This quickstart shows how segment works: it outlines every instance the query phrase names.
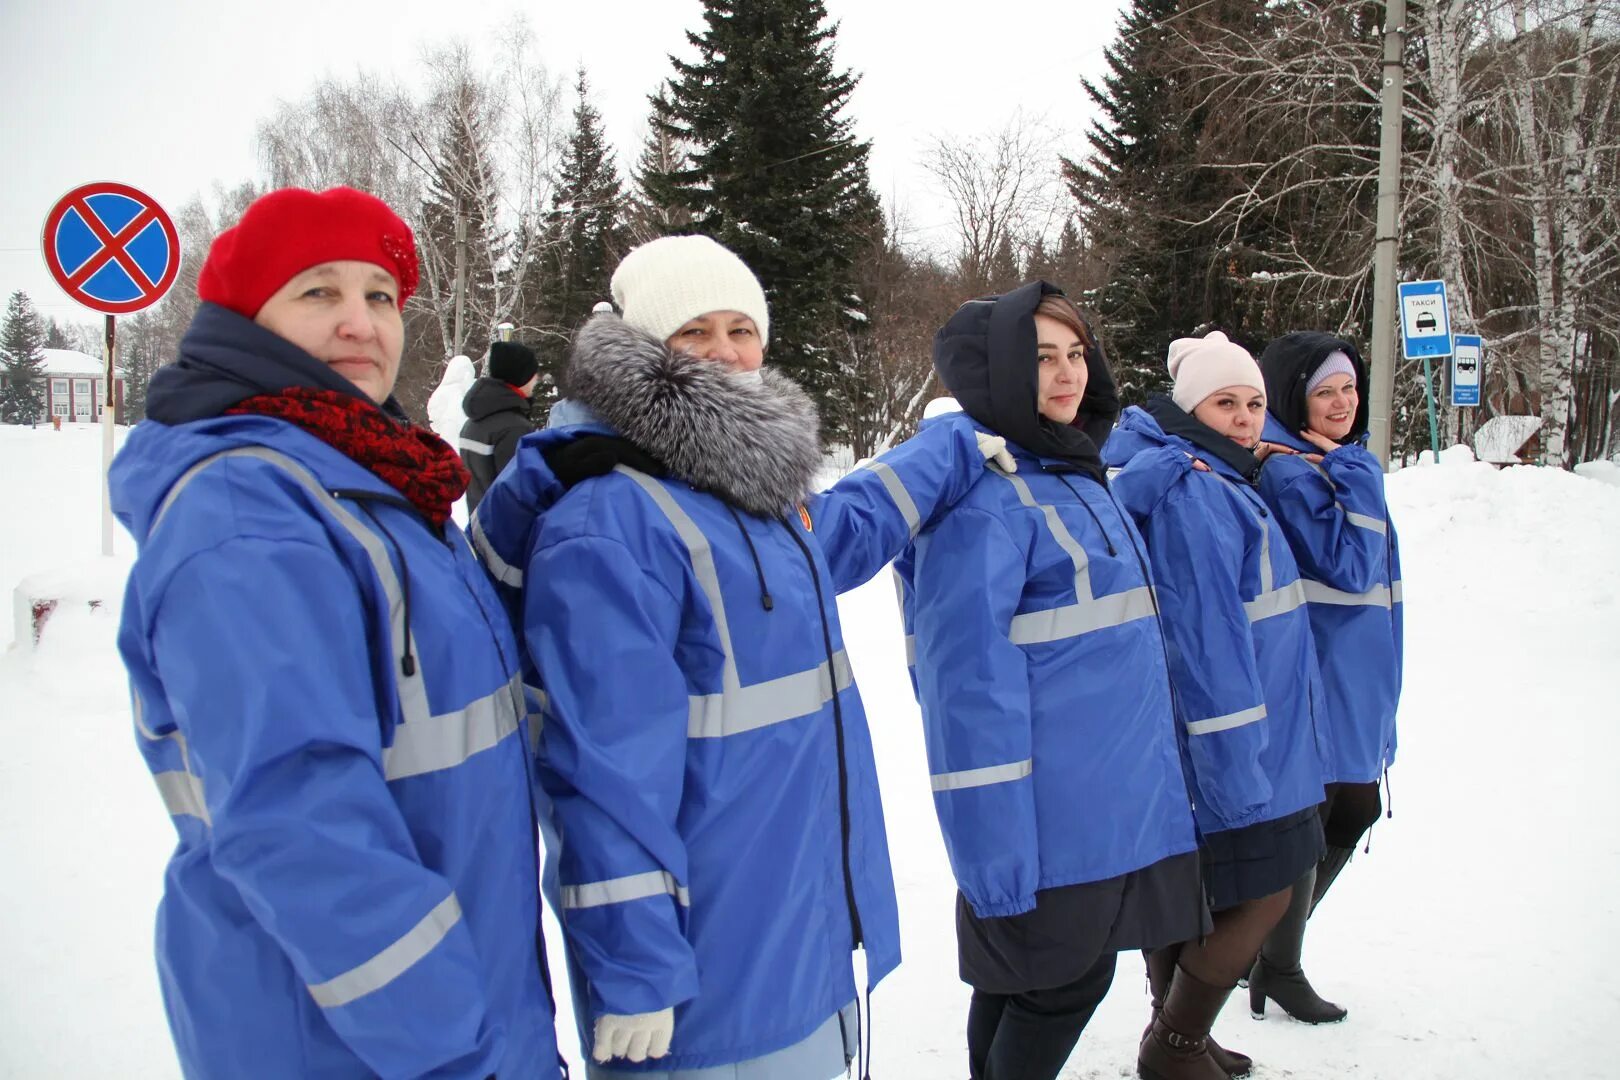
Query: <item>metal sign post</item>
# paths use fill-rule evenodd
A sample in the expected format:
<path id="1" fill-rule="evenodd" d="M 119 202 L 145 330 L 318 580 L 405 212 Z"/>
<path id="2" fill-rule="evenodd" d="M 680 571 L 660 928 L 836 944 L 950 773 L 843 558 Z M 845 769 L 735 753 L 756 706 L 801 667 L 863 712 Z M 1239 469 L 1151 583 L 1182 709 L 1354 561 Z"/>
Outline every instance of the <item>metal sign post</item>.
<path id="1" fill-rule="evenodd" d="M 102 554 L 112 555 L 114 528 L 106 477 L 112 461 L 118 399 L 115 358 L 115 316 L 141 310 L 158 301 L 175 282 L 181 261 L 178 233 L 168 214 L 151 198 L 134 187 L 109 181 L 82 185 L 63 196 L 48 213 L 42 234 L 43 257 L 54 279 L 72 299 L 105 315 L 105 365 L 101 406 L 102 442 Z"/>

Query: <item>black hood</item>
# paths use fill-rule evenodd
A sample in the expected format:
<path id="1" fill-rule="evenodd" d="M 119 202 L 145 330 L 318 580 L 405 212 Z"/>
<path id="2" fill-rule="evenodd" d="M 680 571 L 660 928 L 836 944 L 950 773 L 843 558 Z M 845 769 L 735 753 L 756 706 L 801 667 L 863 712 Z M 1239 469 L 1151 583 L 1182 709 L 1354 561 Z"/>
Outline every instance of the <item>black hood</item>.
<path id="1" fill-rule="evenodd" d="M 1099 453 L 1120 413 L 1120 403 L 1112 374 L 1094 333 L 1088 333 L 1094 344 L 1087 351 L 1087 385 L 1074 424 L 1061 426 L 1041 416 L 1038 410 L 1038 351 L 1033 315 L 1043 297 L 1063 292 L 1052 284 L 1037 279 L 1002 295 L 976 299 L 961 306 L 934 336 L 933 363 L 945 386 L 967 415 L 1026 450 L 1041 457 L 1056 458 L 1101 480 L 1105 474 Z"/>
<path id="2" fill-rule="evenodd" d="M 179 345 L 179 359 L 160 368 L 149 381 L 145 407 L 146 417 L 170 425 L 216 417 L 248 398 L 296 387 L 334 391 L 371 402 L 361 389 L 294 344 L 232 310 L 207 302 L 201 304 Z M 409 422 L 392 396 L 381 409 L 397 421 Z"/>
<path id="3" fill-rule="evenodd" d="M 1359 402 L 1352 427 L 1341 443 L 1348 444 L 1356 442 L 1369 430 L 1370 405 L 1366 366 L 1356 347 L 1345 339 L 1320 331 L 1297 331 L 1272 340 L 1258 358 L 1267 391 L 1268 409 L 1287 430 L 1297 434 L 1307 425 L 1306 384 L 1328 355 L 1337 350 L 1347 355 L 1355 369 Z"/>
<path id="4" fill-rule="evenodd" d="M 513 385 L 503 380 L 485 376 L 477 379 L 469 388 L 463 398 L 462 409 L 468 420 L 479 421 L 501 412 L 511 411 L 527 417 L 528 399 L 519 394 Z"/>
<path id="5" fill-rule="evenodd" d="M 1144 407 L 1165 433 L 1183 438 L 1228 465 L 1250 484 L 1258 483 L 1261 464 L 1250 451 L 1245 450 L 1177 405 L 1168 395 L 1157 394 L 1150 396 Z"/>

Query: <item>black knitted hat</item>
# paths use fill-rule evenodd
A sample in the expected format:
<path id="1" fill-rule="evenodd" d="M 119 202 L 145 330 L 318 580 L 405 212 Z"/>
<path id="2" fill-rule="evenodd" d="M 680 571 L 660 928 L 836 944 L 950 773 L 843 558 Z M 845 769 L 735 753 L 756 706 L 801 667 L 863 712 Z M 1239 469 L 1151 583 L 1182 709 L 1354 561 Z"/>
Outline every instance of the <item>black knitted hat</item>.
<path id="1" fill-rule="evenodd" d="M 486 374 L 514 386 L 523 386 L 540 371 L 535 353 L 526 346 L 513 342 L 498 341 L 491 344 Z"/>

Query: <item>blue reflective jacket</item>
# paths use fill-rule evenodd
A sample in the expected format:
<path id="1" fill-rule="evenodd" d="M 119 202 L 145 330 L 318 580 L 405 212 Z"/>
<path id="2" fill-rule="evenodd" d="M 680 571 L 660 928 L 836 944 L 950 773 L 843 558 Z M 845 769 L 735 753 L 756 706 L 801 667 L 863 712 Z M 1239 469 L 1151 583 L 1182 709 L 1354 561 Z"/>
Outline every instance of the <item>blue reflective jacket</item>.
<path id="1" fill-rule="evenodd" d="M 1179 752 L 1165 653 L 1151 590 L 1145 547 L 1132 522 L 1101 483 L 1010 445 L 1018 466 L 1016 474 L 986 473 L 962 501 L 924 531 L 896 565 L 914 661 L 913 678 L 923 713 L 936 807 L 958 886 L 980 917 L 1014 915 L 1034 908 L 1036 890 L 1115 877 L 1197 847 Z M 927 423 L 988 431 L 962 413 Z"/>
<path id="2" fill-rule="evenodd" d="M 565 488 L 543 455 L 572 439 L 613 429 L 587 424 L 531 434 L 481 503 L 471 525 L 475 543 L 517 619 L 547 703 L 539 756 L 550 827 L 560 839 L 558 873 L 582 1042 L 588 1054 L 595 1017 L 676 1008 L 670 1056 L 638 1065 L 616 1060 L 611 1067 L 628 1072 L 694 1069 L 745 1061 L 799 1043 L 856 997 L 850 952 L 865 948 L 870 988 L 900 962 L 897 911 L 870 735 L 842 640 L 835 599 L 882 569 L 939 506 L 960 496 L 985 467 L 973 437 L 942 432 L 905 443 L 778 520 L 749 515 L 676 478 L 658 478 L 623 467 Z"/>
<path id="3" fill-rule="evenodd" d="M 1398 541 L 1385 499 L 1383 471 L 1376 458 L 1359 442 L 1327 452 L 1319 466 L 1295 455 L 1270 455 L 1261 473 L 1259 490 L 1288 540 L 1300 570 L 1323 679 L 1331 738 L 1330 782 L 1373 783 L 1394 759 L 1396 747 L 1396 715 L 1402 679 L 1403 606 Z M 1268 414 L 1263 438 L 1308 453 L 1320 452 Z"/>
<path id="4" fill-rule="evenodd" d="M 145 421 L 131 433 L 110 475 L 114 510 L 140 544 L 123 611 L 118 645 L 130 673 L 140 747 L 179 832 L 156 925 L 159 977 L 182 1068 L 189 1077 L 553 1077 L 559 1075 L 551 1009 L 537 952 L 538 873 L 518 650 L 495 593 L 462 534 L 452 523 L 441 537 L 377 476 L 302 430 L 267 416 L 228 416 L 173 425 Z"/>
<path id="5" fill-rule="evenodd" d="M 1143 409 L 1130 407 L 1104 449 L 1105 461 L 1120 470 L 1113 479 L 1113 491 L 1133 516 L 1147 543 L 1171 657 L 1171 671 L 1183 719 L 1182 735 L 1196 782 L 1196 816 L 1202 832 L 1222 831 L 1283 817 L 1322 802 L 1325 755 L 1320 678 L 1297 568 L 1278 524 L 1255 490 L 1226 461 L 1200 454 L 1211 472 L 1195 471 L 1190 455 L 1197 452 L 1192 443 L 1168 433 Z"/>

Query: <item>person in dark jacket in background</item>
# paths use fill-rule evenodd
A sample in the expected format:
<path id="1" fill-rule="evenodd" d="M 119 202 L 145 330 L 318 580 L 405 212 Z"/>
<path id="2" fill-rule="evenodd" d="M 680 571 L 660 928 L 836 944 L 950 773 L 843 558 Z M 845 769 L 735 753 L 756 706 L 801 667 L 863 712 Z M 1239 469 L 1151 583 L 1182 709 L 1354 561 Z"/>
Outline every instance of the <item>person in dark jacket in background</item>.
<path id="1" fill-rule="evenodd" d="M 1103 455 L 1118 471 L 1113 490 L 1133 515 L 1147 543 L 1170 651 L 1181 722 L 1182 745 L 1193 779 L 1196 819 L 1203 839 L 1205 886 L 1216 925 L 1210 936 L 1149 955 L 1149 976 L 1158 1009 L 1139 1053 L 1138 1072 L 1150 1080 L 1223 1080 L 1226 1070 L 1207 1049 L 1209 1028 L 1240 977 L 1248 973 L 1262 941 L 1287 909 L 1293 883 L 1323 855 L 1318 805 L 1323 801 L 1324 758 L 1320 678 L 1298 570 L 1282 532 L 1256 489 L 1262 459 L 1271 449 L 1260 442 L 1266 402 L 1262 375 L 1250 354 L 1218 332 L 1172 342 L 1168 357 L 1174 392 L 1126 410 Z"/>
<path id="2" fill-rule="evenodd" d="M 1366 385 L 1366 367 L 1353 343 L 1325 332 L 1288 333 L 1270 343 L 1259 359 L 1269 401 L 1264 438 L 1285 452 L 1268 456 L 1258 488 L 1288 540 L 1300 570 L 1323 679 L 1331 754 L 1323 815 L 1327 854 L 1298 881 L 1287 913 L 1263 945 L 1250 977 L 1251 1010 L 1262 1015 L 1269 997 L 1297 1020 L 1315 1024 L 1343 1019 L 1347 1010 L 1319 997 L 1302 971 L 1302 953 L 1306 922 L 1381 812 L 1379 780 L 1395 757 L 1397 708 L 1402 676 L 1402 594 L 1398 543 L 1385 498 L 1382 466 L 1366 448 L 1369 408 L 1360 390 Z"/>
<path id="3" fill-rule="evenodd" d="M 530 399 L 539 380 L 539 366 L 535 352 L 520 343 L 497 341 L 491 345 L 485 375 L 473 383 L 463 399 L 462 407 L 467 419 L 460 433 L 459 450 L 470 475 L 466 497 L 469 514 L 474 510 L 486 491 L 515 453 L 518 441 L 536 428 L 528 414 Z"/>
<path id="4" fill-rule="evenodd" d="M 944 425 L 1003 435 L 1019 467 L 1014 474 L 990 470 L 897 561 L 908 633 L 914 635 L 914 676 L 924 719 L 934 801 L 958 885 L 957 932 L 961 978 L 973 988 L 967 1031 L 970 1076 L 976 1080 L 1051 1080 L 1058 1075 L 1111 983 L 1119 950 L 1158 949 L 1196 937 L 1208 928 L 1192 814 L 1179 754 L 1167 660 L 1142 541 L 1127 512 L 1111 497 L 1100 455 L 1120 408 L 1105 356 L 1076 307 L 1057 287 L 1039 281 L 961 306 L 934 338 L 934 366 L 964 411 L 925 422 L 925 432 Z"/>
<path id="5" fill-rule="evenodd" d="M 214 241 L 198 277 L 199 308 L 172 363 L 152 377 L 145 420 L 131 432 L 109 476 L 113 509 L 138 543 L 117 641 L 131 680 L 137 741 L 178 834 L 157 917 L 158 978 L 182 1070 L 188 1077 L 559 1077 L 539 925 L 536 835 L 519 651 L 493 589 L 449 512 L 467 477 L 453 449 L 406 418 L 392 395 L 405 341 L 400 311 L 418 279 L 412 232 L 380 199 L 347 187 L 318 193 L 290 188 L 264 195 Z"/>

